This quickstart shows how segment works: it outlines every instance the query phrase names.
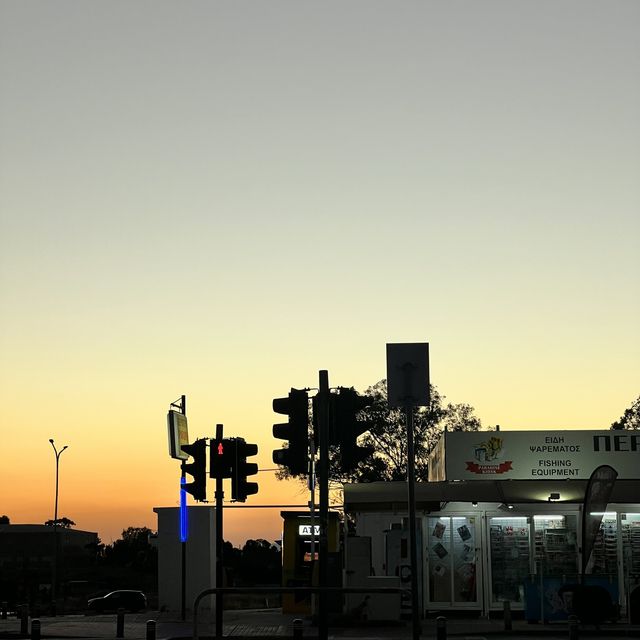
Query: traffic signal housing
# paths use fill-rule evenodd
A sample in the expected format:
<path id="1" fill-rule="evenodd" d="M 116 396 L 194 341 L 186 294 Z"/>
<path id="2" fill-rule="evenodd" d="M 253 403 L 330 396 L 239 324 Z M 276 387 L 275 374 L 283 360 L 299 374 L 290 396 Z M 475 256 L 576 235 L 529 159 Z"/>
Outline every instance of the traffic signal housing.
<path id="1" fill-rule="evenodd" d="M 248 443 L 242 438 L 234 438 L 235 459 L 233 468 L 232 481 L 232 500 L 241 502 L 245 502 L 248 496 L 258 493 L 258 483 L 248 481 L 246 477 L 257 474 L 259 466 L 255 463 L 247 462 L 247 458 L 258 454 L 258 445 Z"/>
<path id="2" fill-rule="evenodd" d="M 235 439 L 225 438 L 219 440 L 211 439 L 210 467 L 209 474 L 210 478 L 232 478 L 235 461 Z"/>
<path id="3" fill-rule="evenodd" d="M 182 445 L 181 449 L 192 458 L 193 462 L 186 462 L 182 464 L 182 468 L 185 474 L 192 475 L 193 481 L 182 484 L 182 489 L 193 496 L 196 501 L 206 501 L 206 487 L 207 471 L 206 467 L 207 439 L 199 439 L 194 442 L 186 445 Z"/>
<path id="4" fill-rule="evenodd" d="M 308 395 L 306 391 L 292 388 L 287 398 L 278 398 L 273 400 L 273 410 L 277 413 L 289 416 L 288 423 L 273 424 L 273 437 L 288 441 L 288 447 L 274 450 L 272 457 L 274 463 L 287 467 L 293 475 L 307 474 L 309 461 L 308 410 Z"/>
<path id="5" fill-rule="evenodd" d="M 337 393 L 333 393 L 329 395 L 330 427 L 332 440 L 331 444 L 338 444 L 341 452 L 340 459 L 342 471 L 347 472 L 353 470 L 359 463 L 373 453 L 373 447 L 364 447 L 357 445 L 357 438 L 363 433 L 370 429 L 370 425 L 366 420 L 357 420 L 357 415 L 360 411 L 373 403 L 373 398 L 359 395 L 354 388 L 339 388 Z"/>

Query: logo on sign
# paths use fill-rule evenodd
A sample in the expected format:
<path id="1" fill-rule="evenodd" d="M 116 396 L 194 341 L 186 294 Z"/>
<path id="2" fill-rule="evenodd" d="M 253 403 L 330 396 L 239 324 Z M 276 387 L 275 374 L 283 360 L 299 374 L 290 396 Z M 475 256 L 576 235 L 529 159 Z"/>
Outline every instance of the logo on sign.
<path id="1" fill-rule="evenodd" d="M 474 450 L 474 455 L 475 461 L 466 461 L 467 466 L 466 470 L 479 475 L 490 474 L 490 475 L 501 474 L 506 472 L 512 470 L 512 461 L 502 461 L 501 463 L 499 459 L 502 452 L 502 438 L 493 436 L 476 446 Z"/>

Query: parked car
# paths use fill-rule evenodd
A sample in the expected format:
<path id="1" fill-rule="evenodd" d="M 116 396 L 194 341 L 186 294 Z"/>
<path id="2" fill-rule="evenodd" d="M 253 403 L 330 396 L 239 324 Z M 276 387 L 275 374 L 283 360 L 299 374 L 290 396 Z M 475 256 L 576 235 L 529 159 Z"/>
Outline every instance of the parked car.
<path id="1" fill-rule="evenodd" d="M 147 603 L 146 597 L 143 592 L 136 590 L 116 590 L 105 595 L 105 596 L 89 599 L 87 605 L 88 610 L 94 612 L 115 611 L 121 608 L 130 612 L 136 612 L 147 608 Z"/>

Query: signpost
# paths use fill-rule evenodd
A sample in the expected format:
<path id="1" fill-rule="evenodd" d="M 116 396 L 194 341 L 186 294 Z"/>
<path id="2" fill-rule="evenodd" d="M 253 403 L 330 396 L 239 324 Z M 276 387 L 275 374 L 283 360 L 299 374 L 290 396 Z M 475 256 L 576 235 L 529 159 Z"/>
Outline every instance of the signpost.
<path id="1" fill-rule="evenodd" d="M 412 640 L 419 640 L 421 631 L 420 619 L 421 615 L 421 604 L 418 600 L 418 574 L 415 491 L 415 459 L 413 413 L 413 406 L 428 406 L 430 401 L 429 362 L 429 343 L 400 343 L 386 345 L 388 403 L 390 407 L 403 407 L 405 411 L 407 430 L 407 479 L 411 573 L 412 619 Z"/>
<path id="2" fill-rule="evenodd" d="M 190 455 L 182 450 L 182 445 L 189 445 L 188 426 L 186 411 L 186 396 L 182 394 L 180 399 L 170 404 L 167 418 L 169 453 L 172 458 L 181 460 L 180 497 L 180 530 L 181 552 L 181 619 L 186 621 L 186 545 L 188 536 L 186 492 L 183 487 L 186 482 L 184 467 L 184 461 L 188 459 Z"/>

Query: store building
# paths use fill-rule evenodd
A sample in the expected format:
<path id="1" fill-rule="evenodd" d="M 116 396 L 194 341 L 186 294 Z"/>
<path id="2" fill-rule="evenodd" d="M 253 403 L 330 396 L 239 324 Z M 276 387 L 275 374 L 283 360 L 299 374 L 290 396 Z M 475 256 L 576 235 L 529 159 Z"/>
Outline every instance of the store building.
<path id="1" fill-rule="evenodd" d="M 418 518 L 419 574 L 421 613 L 444 610 L 476 610 L 483 614 L 502 610 L 506 600 L 514 610 L 522 610 L 527 619 L 560 620 L 568 614 L 562 588 L 579 580 L 582 558 L 582 511 L 588 479 L 595 468 L 603 464 L 611 465 L 618 473 L 587 570 L 589 582 L 605 587 L 624 615 L 640 594 L 640 434 L 626 431 L 498 431 L 445 433 L 430 458 L 430 482 L 416 484 L 416 505 Z M 379 576 L 397 576 L 405 587 L 411 583 L 408 544 L 406 483 L 345 484 L 344 493 L 345 513 L 354 521 L 357 536 L 370 538 L 372 573 Z"/>

